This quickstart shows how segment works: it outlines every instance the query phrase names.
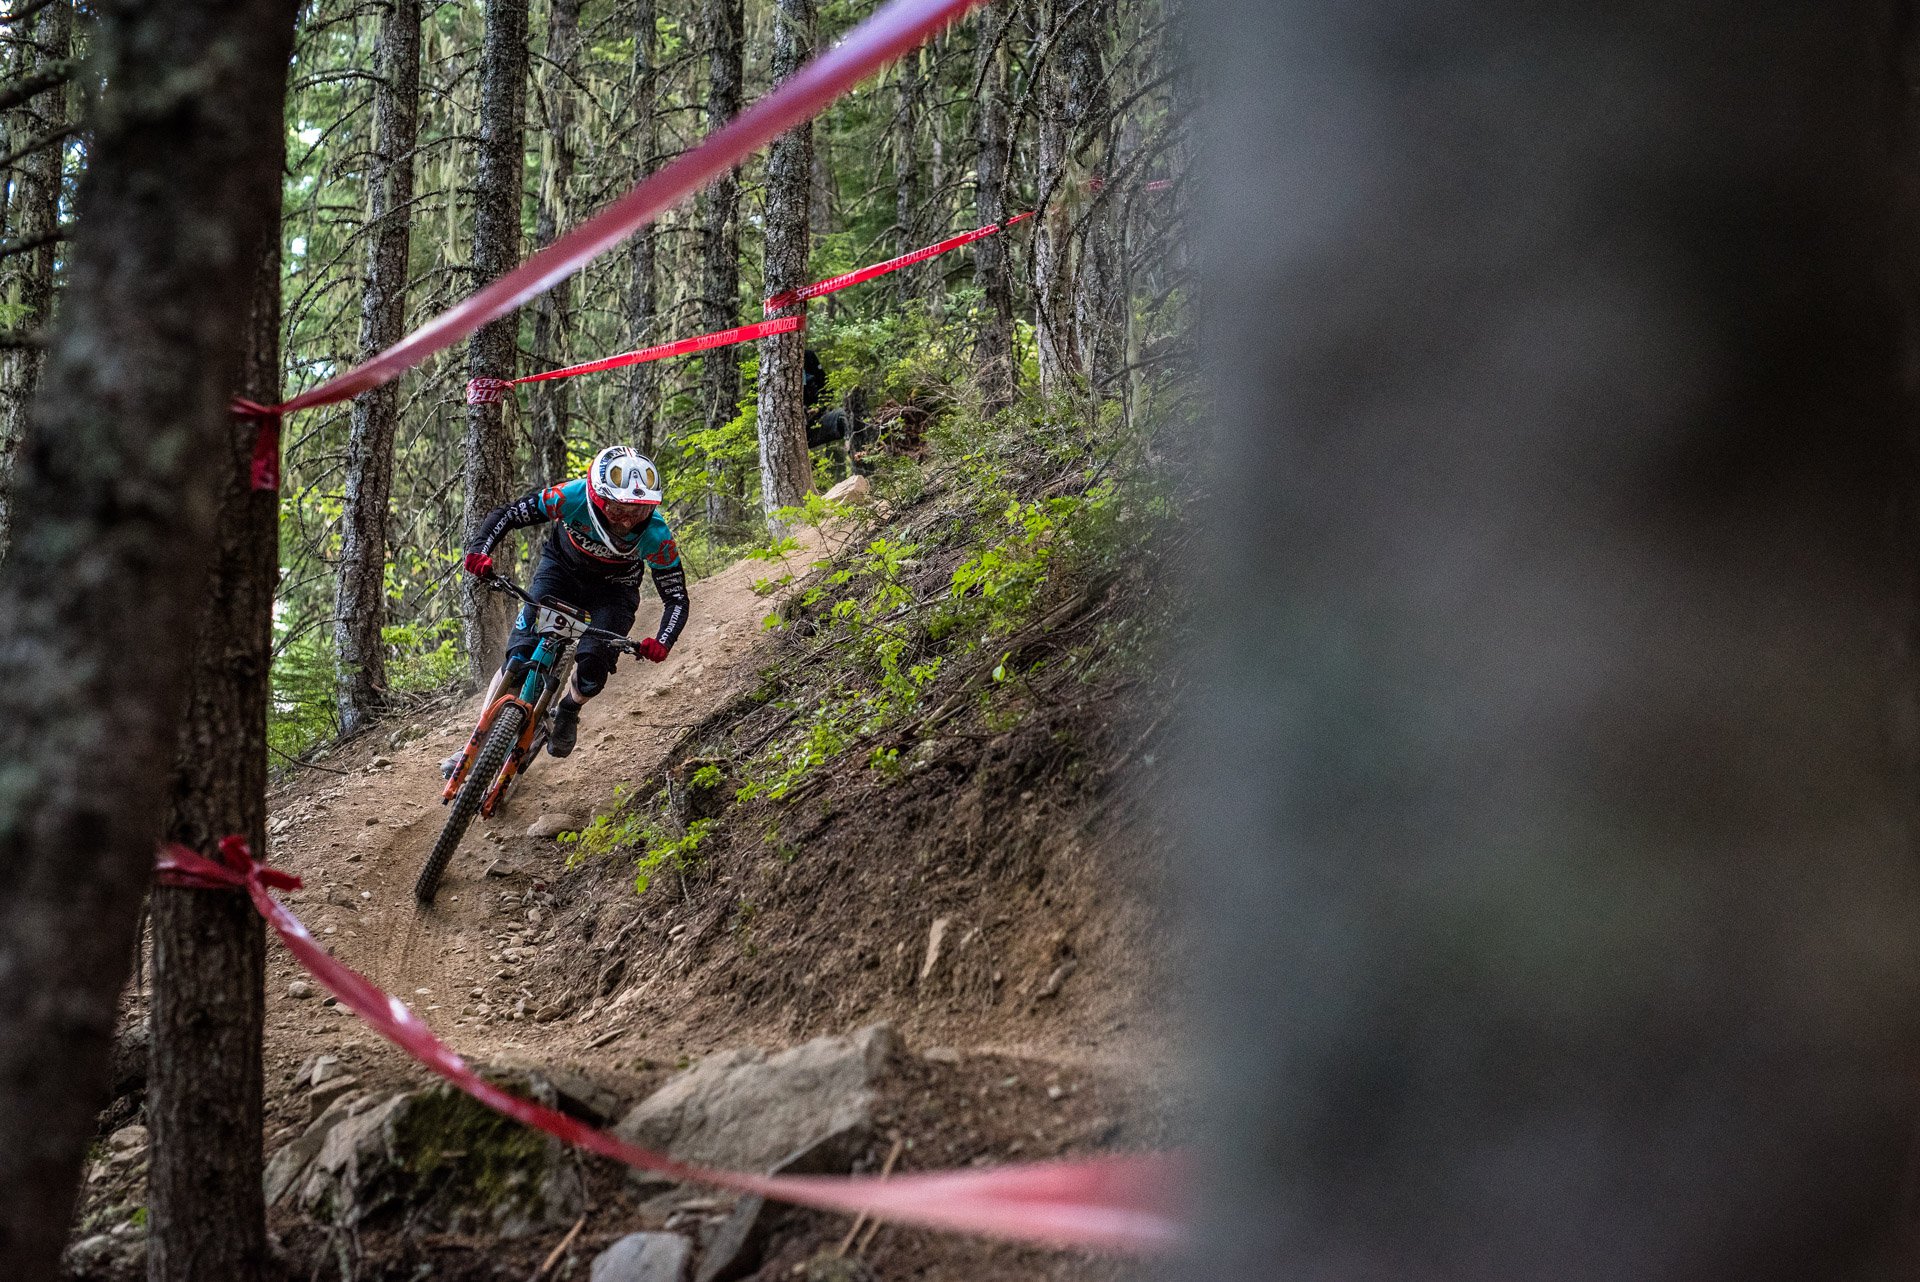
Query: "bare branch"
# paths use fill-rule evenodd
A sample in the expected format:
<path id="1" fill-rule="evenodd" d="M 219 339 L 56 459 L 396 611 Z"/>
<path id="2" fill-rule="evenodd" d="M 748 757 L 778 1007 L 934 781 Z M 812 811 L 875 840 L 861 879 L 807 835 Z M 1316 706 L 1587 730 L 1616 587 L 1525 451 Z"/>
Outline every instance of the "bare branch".
<path id="1" fill-rule="evenodd" d="M 50 63 L 46 69 L 0 86 L 0 110 L 12 109 L 42 93 L 70 82 L 73 78 L 80 64 L 78 59 L 62 59 Z"/>
<path id="2" fill-rule="evenodd" d="M 71 223 L 54 227 L 46 232 L 34 236 L 5 240 L 0 240 L 0 259 L 36 250 L 46 245 L 65 240 L 70 236 L 72 229 Z"/>
<path id="3" fill-rule="evenodd" d="M 56 2 L 56 0 L 24 0 L 6 13 L 0 15 L 0 25 L 23 21 Z"/>
<path id="4" fill-rule="evenodd" d="M 69 124 L 32 140 L 0 157 L 0 171 L 10 168 L 26 157 L 63 142 L 78 135 L 81 131 L 77 124 Z"/>

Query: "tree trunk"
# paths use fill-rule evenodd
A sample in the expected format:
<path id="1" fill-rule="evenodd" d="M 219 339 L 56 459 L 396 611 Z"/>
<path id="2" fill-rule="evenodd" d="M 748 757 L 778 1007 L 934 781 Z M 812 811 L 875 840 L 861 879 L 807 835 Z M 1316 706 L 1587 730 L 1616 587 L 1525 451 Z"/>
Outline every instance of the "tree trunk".
<path id="1" fill-rule="evenodd" d="M 1112 395 L 1125 362 L 1124 292 L 1115 211 L 1124 205 L 1122 192 L 1090 183 L 1078 234 L 1079 250 L 1071 302 L 1078 363 L 1095 395 Z M 1091 0 L 1070 31 L 1067 92 L 1078 172 L 1105 183 L 1113 180 L 1113 114 L 1102 45 L 1114 22 L 1114 8 L 1105 0 Z"/>
<path id="2" fill-rule="evenodd" d="M 919 248 L 921 198 L 918 141 L 922 111 L 922 50 L 916 49 L 905 54 L 897 64 L 896 108 L 892 123 L 892 141 L 895 187 L 895 241 L 898 254 Z M 902 304 L 925 295 L 928 272 L 924 265 L 903 270 L 894 275 L 896 300 Z"/>
<path id="3" fill-rule="evenodd" d="M 1033 235 L 1034 306 L 1040 392 L 1050 399 L 1070 393 L 1079 358 L 1072 332 L 1072 277 L 1071 232 L 1075 201 L 1070 166 L 1072 125 L 1067 76 L 1058 68 L 1071 59 L 1071 33 L 1061 29 L 1061 23 L 1073 21 L 1073 0 L 1045 0 L 1043 32 L 1048 61 L 1038 72 L 1037 179 L 1042 204 Z"/>
<path id="4" fill-rule="evenodd" d="M 735 169 L 714 182 L 702 196 L 701 210 L 702 284 L 701 318 L 703 330 L 720 330 L 738 324 L 739 302 L 739 171 Z M 739 112 L 742 92 L 742 0 L 706 0 L 703 16 L 704 36 L 709 49 L 708 128 L 715 131 Z M 738 347 L 714 349 L 702 359 L 701 396 L 705 426 L 710 432 L 722 428 L 736 416 L 741 391 Z M 708 474 L 708 523 L 720 531 L 739 526 L 741 518 L 733 492 L 735 479 L 715 471 Z"/>
<path id="5" fill-rule="evenodd" d="M 476 289 L 507 272 L 520 258 L 525 85 L 527 74 L 528 0 L 487 0 L 481 67 L 480 132 L 475 155 L 476 187 L 471 281 Z M 512 497 L 512 447 L 505 423 L 506 403 L 498 402 L 467 406 L 463 525 L 467 538 L 473 535 L 486 514 Z M 465 637 L 472 677 L 478 681 L 488 680 L 502 659 L 511 614 L 505 598 L 468 579 L 465 584 Z M 480 328 L 468 343 L 469 378 L 513 378 L 519 313 L 515 312 Z"/>
<path id="6" fill-rule="evenodd" d="M 11 239 L 28 240 L 50 234 L 58 227 L 65 143 L 58 140 L 24 157 L 14 166 L 6 232 Z M 4 555 L 10 522 L 9 477 L 44 360 L 42 349 L 32 346 L 9 349 L 0 358 L 0 555 Z M 29 333 L 44 332 L 52 313 L 58 244 L 49 243 L 8 260 L 6 301 L 20 309 L 6 327 Z M 71 56 L 73 12 L 71 0 L 57 0 L 31 18 L 28 32 L 33 48 L 30 59 L 23 57 L 23 69 L 41 75 L 55 73 Z M 43 91 L 7 114 L 7 134 L 14 148 L 62 131 L 70 123 L 69 92 L 64 83 Z"/>
<path id="7" fill-rule="evenodd" d="M 33 53 L 30 41 L 20 40 L 6 46 L 4 59 L 0 59 L 7 82 L 18 81 L 30 74 L 33 66 Z M 13 147 L 29 141 L 21 132 L 25 125 L 16 112 L 0 112 L 0 138 L 10 154 Z M 12 216 L 13 182 L 0 182 L 0 229 L 10 227 Z"/>
<path id="8" fill-rule="evenodd" d="M 549 0 L 545 125 L 551 162 L 543 171 L 535 234 L 538 247 L 544 248 L 573 223 L 570 191 L 575 165 L 576 98 L 581 59 L 580 0 Z M 529 385 L 529 406 L 532 422 L 534 478 L 537 484 L 555 484 L 569 478 L 567 437 L 570 406 L 570 381 L 562 379 Z M 537 361 L 547 369 L 558 368 L 569 362 L 571 318 L 571 279 L 563 279 L 536 300 L 533 328 L 533 350 Z"/>
<path id="9" fill-rule="evenodd" d="M 1180 870 L 1192 893 L 1208 1098 L 1190 1277 L 1215 1282 L 1406 1278 L 1790 1282 L 1911 1278 L 1920 918 L 1915 829 L 1915 484 L 1910 403 L 1916 251 L 1910 77 L 1912 50 L 1891 51 L 1887 7 L 1858 0 L 1589 6 L 1470 0 L 1411 6 L 1194 0 L 1210 120 L 1202 283 L 1221 452 L 1210 479 L 1205 642 L 1195 656 Z"/>
<path id="10" fill-rule="evenodd" d="M 1010 92 L 1008 39 L 1011 35 L 1011 11 L 989 26 L 990 10 L 977 21 L 981 44 L 975 74 L 977 88 L 975 212 L 980 225 L 997 224 L 1008 218 L 1009 163 L 1008 104 Z M 985 297 L 986 312 L 976 342 L 976 366 L 985 410 L 991 415 L 1010 407 L 1016 394 L 1018 366 L 1014 349 L 1014 323 L 1010 233 L 1000 233 L 975 243 L 975 277 Z"/>
<path id="11" fill-rule="evenodd" d="M 1110 380 L 1122 365 L 1116 252 L 1107 214 L 1113 195 L 1093 190 L 1106 176 L 1112 115 L 1099 40 L 1111 13 L 1101 0 L 1052 0 L 1049 33 L 1051 48 L 1042 75 L 1039 156 L 1041 194 L 1046 206 L 1035 230 L 1036 321 L 1041 389 L 1050 398 L 1070 393 L 1082 377 L 1097 389 Z"/>
<path id="12" fill-rule="evenodd" d="M 83 1157 L 106 1093 L 107 1055 L 163 816 L 193 647 L 179 643 L 197 632 L 233 426 L 227 407 L 254 285 L 279 189 L 283 96 L 292 38 L 294 0 L 126 0 L 104 11 L 93 37 L 107 85 L 79 198 L 80 226 L 68 252 L 68 283 L 18 468 L 15 542 L 0 574 L 0 756 L 8 764 L 0 799 L 0 1277 L 32 1282 L 52 1277 L 69 1227 Z"/>
<path id="13" fill-rule="evenodd" d="M 362 394 L 353 404 L 346 466 L 341 548 L 334 612 L 338 712 L 343 733 L 355 733 L 374 719 L 386 695 L 385 650 L 387 535 L 399 396 L 397 380 Z M 387 0 L 379 35 L 380 82 L 375 91 L 376 146 L 368 182 L 371 193 L 366 275 L 362 298 L 359 351 L 364 360 L 398 341 L 404 334 L 419 97 L 421 0 Z"/>
<path id="14" fill-rule="evenodd" d="M 262 1149 L 265 926 L 245 894 L 156 886 L 152 894 L 153 981 L 152 1036 L 147 1117 L 152 1139 L 149 1178 L 148 1282 L 196 1282 L 207 1277 L 249 1282 L 268 1276 Z M 223 835 L 242 834 L 263 858 L 266 846 L 266 740 L 272 654 L 273 606 L 278 577 L 278 493 L 253 490 L 248 472 L 258 424 L 235 419 L 218 466 L 227 488 L 221 506 L 214 568 L 198 630 L 189 696 L 175 761 L 168 838 L 209 854 Z M 253 295 L 238 393 L 266 405 L 280 401 L 280 247 L 277 232 L 268 237 Z"/>
<path id="15" fill-rule="evenodd" d="M 807 444 L 803 387 L 805 330 L 761 339 L 758 409 L 762 508 L 772 533 L 781 533 L 775 514 L 780 508 L 799 505 L 813 488 Z M 810 121 L 781 136 L 771 145 L 766 170 L 765 285 L 768 297 L 805 284 L 809 259 L 812 128 Z M 791 76 L 811 55 L 816 36 L 816 14 L 813 0 L 777 0 L 771 68 L 776 84 Z"/>
<path id="16" fill-rule="evenodd" d="M 823 130 L 815 135 L 813 141 L 813 161 L 810 194 L 810 227 L 813 232 L 824 235 L 835 230 L 834 212 L 836 207 L 834 170 L 830 133 Z"/>
<path id="17" fill-rule="evenodd" d="M 635 0 L 632 96 L 635 118 L 632 132 L 635 182 L 654 170 L 659 149 L 658 76 L 658 26 L 655 0 Z M 631 243 L 627 305 L 629 346 L 635 350 L 659 341 L 657 239 L 653 223 L 636 232 Z M 650 362 L 629 367 L 626 385 L 626 438 L 651 458 L 655 453 L 659 366 Z"/>

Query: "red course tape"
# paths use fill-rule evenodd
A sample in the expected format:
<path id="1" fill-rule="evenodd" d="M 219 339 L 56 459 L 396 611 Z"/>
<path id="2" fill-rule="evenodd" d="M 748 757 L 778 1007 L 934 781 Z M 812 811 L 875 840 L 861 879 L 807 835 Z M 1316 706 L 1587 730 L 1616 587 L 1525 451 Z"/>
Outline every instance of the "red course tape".
<path id="1" fill-rule="evenodd" d="M 982 239 L 1033 217 L 1033 212 L 1025 212 L 999 223 L 969 231 L 889 260 L 775 295 L 766 301 L 765 310 L 770 313 L 784 310 L 800 302 L 840 291 L 876 278 L 890 274 Z"/>
<path id="2" fill-rule="evenodd" d="M 803 329 L 807 320 L 802 313 L 675 341 L 580 364 L 508 380 L 481 378 L 468 381 L 467 404 L 485 404 L 500 401 L 510 386 L 590 374 L 641 363 L 686 355 Z M 800 302 L 836 292 L 903 269 L 987 237 L 1034 216 L 1029 211 L 997 224 L 959 234 L 907 254 L 771 297 L 764 306 L 769 313 L 786 310 Z"/>
<path id="3" fill-rule="evenodd" d="M 891 0 L 831 49 L 807 63 L 775 89 L 695 147 L 643 180 L 625 195 L 542 250 L 372 359 L 276 407 L 283 413 L 346 400 L 390 380 L 566 279 L 662 212 L 743 161 L 758 148 L 816 114 L 861 81 L 955 21 L 983 0 Z"/>
<path id="4" fill-rule="evenodd" d="M 254 492 L 278 492 L 280 485 L 280 444 L 281 412 L 277 409 L 236 397 L 232 404 L 232 411 L 236 417 L 254 420 L 258 424 L 249 470 L 249 487 Z"/>
<path id="5" fill-rule="evenodd" d="M 791 332 L 804 328 L 805 317 L 793 316 L 688 338 L 564 368 L 525 376 L 511 380 L 508 386 L 578 376 L 748 342 L 764 337 Z M 469 403 L 473 402 L 475 382 L 491 383 L 498 380 L 474 380 L 469 386 Z"/>
<path id="6" fill-rule="evenodd" d="M 513 384 L 508 380 L 482 377 L 469 380 L 466 391 L 466 403 L 470 405 L 491 404 L 501 402 Z"/>
<path id="7" fill-rule="evenodd" d="M 268 888 L 299 888 L 299 878 L 255 862 L 244 839 L 230 836 L 220 842 L 221 863 L 175 844 L 162 848 L 156 874 L 163 884 L 212 889 L 243 889 L 304 969 L 383 1036 L 487 1107 L 584 1149 L 636 1168 L 824 1210 L 1046 1245 L 1143 1252 L 1165 1249 L 1179 1237 L 1173 1191 L 1183 1183 L 1184 1163 L 1176 1156 L 1161 1154 L 1104 1157 L 967 1171 L 909 1174 L 893 1177 L 764 1176 L 695 1166 L 634 1145 L 501 1089 L 478 1076 L 404 1004 L 328 953 Z"/>

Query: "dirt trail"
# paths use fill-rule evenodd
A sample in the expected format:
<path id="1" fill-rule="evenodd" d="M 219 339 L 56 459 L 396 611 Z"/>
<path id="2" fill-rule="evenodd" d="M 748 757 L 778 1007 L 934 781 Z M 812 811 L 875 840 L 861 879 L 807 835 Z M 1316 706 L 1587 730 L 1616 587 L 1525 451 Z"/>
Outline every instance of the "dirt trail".
<path id="1" fill-rule="evenodd" d="M 579 747 L 565 760 L 542 756 L 491 821 L 475 821 L 454 858 L 433 908 L 418 906 L 411 885 L 445 819 L 438 762 L 462 744 L 479 712 L 478 695 L 416 726 L 397 725 L 324 761 L 339 777 L 305 772 L 281 785 L 272 799 L 272 861 L 304 877 L 307 888 L 289 897 L 296 911 L 338 956 L 408 1002 L 463 1054 L 485 1056 L 539 1047 L 544 1055 L 568 1049 L 565 1029 L 492 1022 L 464 1011 L 487 999 L 511 999 L 512 968 L 496 961 L 505 932 L 525 928 L 523 907 L 502 904 L 503 892 L 560 870 L 566 848 L 523 835 L 536 816 L 557 811 L 584 821 L 610 804 L 616 785 L 646 776 L 683 732 L 755 680 L 766 638 L 760 624 L 777 600 L 754 593 L 753 583 L 791 570 L 798 578 L 822 549 L 819 534 L 807 530 L 782 569 L 764 562 L 745 560 L 692 586 L 692 617 L 670 660 L 660 666 L 628 658 L 583 717 Z M 347 1017 L 319 1002 L 286 995 L 298 972 L 284 953 L 274 950 L 269 980 L 269 1044 L 277 1060 L 325 1049 L 345 1032 Z M 652 626 L 658 601 L 644 593 L 640 627 Z M 507 880 L 486 875 L 490 866 L 516 874 Z M 408 735 L 397 747 L 387 736 Z"/>

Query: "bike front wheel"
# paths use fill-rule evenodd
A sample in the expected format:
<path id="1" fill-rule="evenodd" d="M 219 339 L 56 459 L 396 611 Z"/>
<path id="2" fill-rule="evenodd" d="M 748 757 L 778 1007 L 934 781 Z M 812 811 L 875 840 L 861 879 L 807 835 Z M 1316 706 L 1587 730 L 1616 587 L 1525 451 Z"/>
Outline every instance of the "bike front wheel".
<path id="1" fill-rule="evenodd" d="M 519 704 L 509 703 L 499 709 L 488 735 L 453 802 L 452 811 L 416 881 L 415 896 L 422 905 L 430 905 L 455 850 L 482 803 L 488 790 L 520 736 L 527 710 Z"/>

